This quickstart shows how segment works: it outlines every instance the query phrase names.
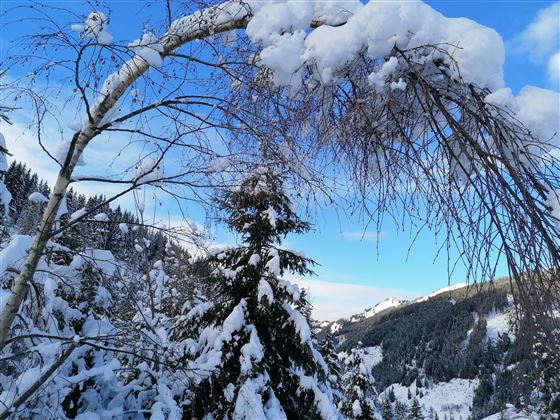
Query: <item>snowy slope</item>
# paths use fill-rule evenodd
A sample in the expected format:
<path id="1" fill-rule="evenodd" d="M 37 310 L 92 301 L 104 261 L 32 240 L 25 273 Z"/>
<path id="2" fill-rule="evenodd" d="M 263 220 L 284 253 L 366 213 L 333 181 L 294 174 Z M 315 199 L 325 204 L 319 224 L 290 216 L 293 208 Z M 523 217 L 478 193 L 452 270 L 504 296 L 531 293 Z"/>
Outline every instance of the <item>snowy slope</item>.
<path id="1" fill-rule="evenodd" d="M 408 399 L 408 394 L 409 390 L 413 398 L 416 397 L 422 407 L 424 414 L 428 414 L 432 408 L 441 419 L 452 417 L 457 420 L 463 419 L 466 420 L 470 415 L 470 410 L 475 390 L 478 385 L 478 380 L 459 379 L 455 378 L 448 382 L 443 382 L 427 387 L 418 388 L 424 393 L 422 397 L 416 395 L 416 384 L 414 383 L 408 387 L 397 384 L 393 384 L 392 386 L 396 399 L 410 403 Z M 381 395 L 385 398 L 390 388 L 389 386 Z"/>
<path id="2" fill-rule="evenodd" d="M 504 334 L 506 333 L 509 335 L 510 339 L 515 340 L 515 335 L 510 331 L 509 322 L 509 311 L 492 311 L 486 316 L 486 320 L 487 324 L 486 327 L 487 335 L 488 339 L 495 341 L 498 340 L 500 334 Z"/>
<path id="3" fill-rule="evenodd" d="M 508 404 L 508 408 L 502 412 L 494 414 L 481 420 L 495 420 L 508 419 L 529 420 L 536 420 L 542 418 L 540 415 L 534 412 L 530 412 L 519 410 L 512 406 L 513 405 Z"/>
<path id="4" fill-rule="evenodd" d="M 458 283 L 458 284 L 446 286 L 446 287 L 439 289 L 429 294 L 422 297 L 418 298 L 411 302 L 422 302 L 426 301 L 431 298 L 443 293 L 447 293 L 455 290 L 463 288 L 468 287 L 468 283 Z"/>
<path id="5" fill-rule="evenodd" d="M 393 297 L 389 297 L 372 308 L 366 309 L 363 313 L 352 316 L 350 320 L 351 322 L 355 322 L 362 319 L 371 317 L 385 310 L 396 307 L 400 305 L 406 301 Z"/>

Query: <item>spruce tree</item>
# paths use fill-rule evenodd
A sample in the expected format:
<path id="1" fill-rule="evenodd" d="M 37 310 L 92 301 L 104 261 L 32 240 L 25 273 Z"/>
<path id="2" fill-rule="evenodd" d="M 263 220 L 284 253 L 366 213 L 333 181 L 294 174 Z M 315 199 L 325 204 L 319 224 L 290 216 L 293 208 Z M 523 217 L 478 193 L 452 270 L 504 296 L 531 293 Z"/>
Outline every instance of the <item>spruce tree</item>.
<path id="1" fill-rule="evenodd" d="M 225 214 L 225 221 L 232 230 L 240 235 L 244 245 L 216 252 L 208 258 L 207 263 L 213 266 L 212 278 L 214 282 L 213 302 L 204 302 L 190 310 L 185 319 L 193 319 L 194 331 L 201 331 L 193 350 L 199 381 L 194 387 L 191 404 L 186 410 L 185 416 L 200 418 L 207 415 L 217 418 L 245 419 L 318 418 L 333 419 L 338 417 L 330 388 L 327 381 L 328 367 L 315 347 L 311 331 L 305 316 L 297 308 L 307 307 L 297 287 L 280 278 L 286 272 L 302 275 L 311 274 L 308 266 L 312 261 L 295 252 L 284 250 L 279 247 L 281 241 L 288 233 L 306 233 L 311 226 L 296 215 L 294 207 L 284 192 L 282 181 L 273 171 L 263 166 L 255 173 L 247 177 L 235 188 L 224 193 L 218 200 L 218 205 Z"/>
<path id="2" fill-rule="evenodd" d="M 363 420 L 374 418 L 374 414 L 376 409 L 373 399 L 375 392 L 373 384 L 373 379 L 369 370 L 364 363 L 359 353 L 356 349 L 352 349 L 351 353 L 345 362 L 348 367 L 345 383 L 345 399 L 342 405 L 342 411 L 345 416 L 350 419 Z"/>
<path id="3" fill-rule="evenodd" d="M 380 407 L 382 420 L 393 420 L 394 416 L 391 403 L 388 399 L 384 399 Z"/>
<path id="4" fill-rule="evenodd" d="M 338 357 L 334 336 L 329 330 L 327 332 L 320 346 L 320 351 L 328 367 L 329 371 L 328 381 L 333 391 L 336 403 L 342 399 L 342 393 L 340 389 L 341 375 L 340 363 Z"/>
<path id="5" fill-rule="evenodd" d="M 414 398 L 412 401 L 408 418 L 411 420 L 424 419 L 424 416 L 422 412 L 422 409 L 417 398 Z"/>
<path id="6" fill-rule="evenodd" d="M 397 420 L 404 420 L 408 418 L 409 413 L 409 409 L 408 405 L 404 402 L 398 401 L 396 401 L 394 409 L 394 419 Z"/>

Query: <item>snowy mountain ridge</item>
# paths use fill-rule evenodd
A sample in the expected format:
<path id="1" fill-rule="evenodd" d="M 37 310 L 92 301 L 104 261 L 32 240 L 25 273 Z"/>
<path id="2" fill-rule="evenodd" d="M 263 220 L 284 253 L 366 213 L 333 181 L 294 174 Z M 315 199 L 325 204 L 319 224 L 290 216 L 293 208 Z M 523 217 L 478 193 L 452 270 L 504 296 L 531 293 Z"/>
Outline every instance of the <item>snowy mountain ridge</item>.
<path id="1" fill-rule="evenodd" d="M 341 326 L 346 322 L 354 323 L 374 316 L 386 310 L 399 307 L 401 305 L 427 301 L 429 299 L 444 293 L 448 293 L 462 288 L 469 287 L 468 283 L 459 283 L 447 286 L 439 289 L 433 292 L 410 301 L 397 298 L 398 297 L 390 297 L 385 299 L 374 306 L 366 309 L 362 312 L 351 316 L 348 318 L 342 318 L 334 322 L 328 321 L 323 321 L 319 324 L 321 328 L 329 327 L 331 333 L 334 333 L 340 330 Z"/>

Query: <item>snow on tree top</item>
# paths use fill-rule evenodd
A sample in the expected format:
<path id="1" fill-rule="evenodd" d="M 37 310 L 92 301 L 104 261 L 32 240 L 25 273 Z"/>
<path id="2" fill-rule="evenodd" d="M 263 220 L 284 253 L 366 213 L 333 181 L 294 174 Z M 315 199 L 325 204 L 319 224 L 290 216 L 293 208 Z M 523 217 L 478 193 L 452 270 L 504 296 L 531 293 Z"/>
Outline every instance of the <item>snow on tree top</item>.
<path id="1" fill-rule="evenodd" d="M 30 201 L 34 203 L 44 203 L 48 202 L 48 198 L 39 192 L 35 192 L 31 194 L 30 194 L 28 198 L 29 200 Z"/>

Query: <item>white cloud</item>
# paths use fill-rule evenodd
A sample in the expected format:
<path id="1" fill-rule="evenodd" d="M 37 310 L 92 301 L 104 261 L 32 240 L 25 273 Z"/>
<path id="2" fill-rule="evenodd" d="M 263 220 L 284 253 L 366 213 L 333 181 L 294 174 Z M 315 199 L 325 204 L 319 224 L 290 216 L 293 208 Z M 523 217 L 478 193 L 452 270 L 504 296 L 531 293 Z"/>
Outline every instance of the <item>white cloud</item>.
<path id="1" fill-rule="evenodd" d="M 559 82 L 560 80 L 560 51 L 558 51 L 552 56 L 550 58 L 548 62 L 548 71 L 549 79 L 553 82 Z"/>
<path id="2" fill-rule="evenodd" d="M 547 66 L 547 71 L 549 79 L 552 84 L 557 84 L 560 79 L 560 70 L 559 66 L 560 56 L 560 2 L 556 2 L 539 11 L 536 17 L 527 27 L 523 32 L 514 38 L 512 45 L 514 53 L 526 54 L 532 62 L 538 65 Z"/>
<path id="3" fill-rule="evenodd" d="M 58 168 L 57 164 L 45 154 L 39 145 L 35 135 L 29 131 L 22 125 L 15 123 L 11 125 L 3 122 L 0 125 L 0 130 L 5 135 L 8 150 L 13 154 L 12 160 L 24 161 L 39 177 L 45 179 L 51 186 L 56 179 Z M 53 145 L 47 143 L 47 147 Z M 48 139 L 52 136 L 46 136 Z"/>
<path id="4" fill-rule="evenodd" d="M 556 2 L 539 11 L 537 16 L 521 34 L 517 37 L 516 42 L 518 49 L 522 52 L 528 53 L 530 58 L 536 62 L 541 63 L 546 62 L 548 57 L 559 49 L 560 27 L 560 2 Z"/>
<path id="5" fill-rule="evenodd" d="M 413 299 L 420 295 L 413 292 L 397 289 L 337 282 L 332 282 L 320 279 L 314 279 L 294 277 L 289 280 L 309 291 L 313 306 L 313 315 L 316 320 L 335 320 L 348 317 L 354 314 L 362 312 L 364 309 L 373 307 L 378 303 L 390 297 L 397 297 L 401 299 Z"/>

